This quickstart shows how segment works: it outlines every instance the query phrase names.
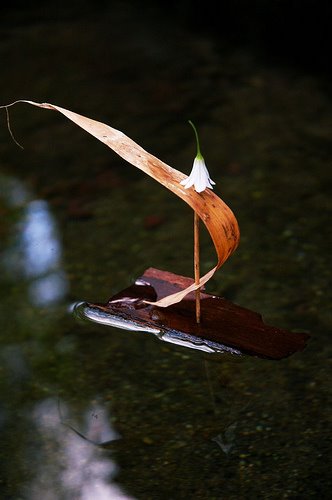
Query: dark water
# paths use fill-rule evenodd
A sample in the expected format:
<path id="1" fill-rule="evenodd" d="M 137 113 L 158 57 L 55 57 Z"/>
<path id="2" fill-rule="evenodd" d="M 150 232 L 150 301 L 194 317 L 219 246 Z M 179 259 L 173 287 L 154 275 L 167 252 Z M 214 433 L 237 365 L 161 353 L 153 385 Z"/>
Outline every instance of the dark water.
<path id="1" fill-rule="evenodd" d="M 269 64 L 252 50 L 225 44 L 207 30 L 190 30 L 181 9 L 174 14 L 172 6 L 120 2 L 27 8 L 25 4 L 3 12 L 1 23 L 1 105 L 22 98 L 55 103 L 117 127 L 161 159 L 188 173 L 194 154 L 193 135 L 186 122 L 190 117 L 200 129 L 202 148 L 218 193 L 232 207 L 239 220 L 242 238 L 240 247 L 207 288 L 245 306 L 261 312 L 268 323 L 311 332 L 312 338 L 306 351 L 280 362 L 225 356 L 218 357 L 163 343 L 151 335 L 114 329 L 78 320 L 70 309 L 76 301 L 104 302 L 151 266 L 191 276 L 191 212 L 181 201 L 55 113 L 21 104 L 10 110 L 12 132 L 25 149 L 16 147 L 8 133 L 4 111 L 0 116 L 0 245 L 1 397 L 0 403 L 1 457 L 0 497 L 8 499 L 151 499 L 328 498 L 331 485 L 329 476 L 330 428 L 330 337 L 332 324 L 330 280 L 331 206 L 331 156 L 332 106 L 325 75 L 287 64 Z M 208 237 L 202 236 L 202 271 L 208 270 L 216 259 Z"/>

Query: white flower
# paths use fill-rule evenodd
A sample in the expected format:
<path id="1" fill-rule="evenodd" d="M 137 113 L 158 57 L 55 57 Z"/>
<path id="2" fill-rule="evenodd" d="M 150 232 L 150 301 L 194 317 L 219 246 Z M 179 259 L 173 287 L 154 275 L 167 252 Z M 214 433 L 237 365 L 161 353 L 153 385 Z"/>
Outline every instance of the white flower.
<path id="1" fill-rule="evenodd" d="M 196 140 L 197 152 L 196 157 L 195 157 L 192 170 L 190 174 L 187 178 L 182 180 L 180 183 L 182 185 L 187 189 L 193 186 L 197 193 L 203 192 L 207 188 L 213 189 L 213 185 L 215 185 L 215 183 L 210 177 L 203 157 L 200 151 L 200 146 L 198 134 L 195 126 L 192 121 L 189 120 L 189 123 L 192 127 L 194 131 Z"/>
<path id="2" fill-rule="evenodd" d="M 202 192 L 207 188 L 213 189 L 213 185 L 215 185 L 215 183 L 210 177 L 203 157 L 199 152 L 194 160 L 192 171 L 188 177 L 180 182 L 186 189 L 191 188 L 189 187 L 194 186 L 194 188 L 198 193 Z"/>

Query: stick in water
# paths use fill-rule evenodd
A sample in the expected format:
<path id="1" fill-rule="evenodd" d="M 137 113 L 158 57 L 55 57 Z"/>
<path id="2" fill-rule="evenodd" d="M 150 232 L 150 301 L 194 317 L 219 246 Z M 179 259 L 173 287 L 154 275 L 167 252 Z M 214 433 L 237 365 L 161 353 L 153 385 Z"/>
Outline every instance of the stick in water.
<path id="1" fill-rule="evenodd" d="M 200 259 L 199 236 L 199 217 L 194 210 L 194 274 L 195 284 L 199 284 L 200 278 Z M 198 288 L 195 292 L 196 321 L 199 325 L 201 316 L 200 299 L 200 289 Z"/>
<path id="2" fill-rule="evenodd" d="M 203 157 L 200 150 L 200 146 L 198 134 L 195 125 L 189 119 L 189 123 L 192 127 L 195 133 L 197 152 L 190 175 L 180 183 L 187 189 L 193 187 L 197 193 L 201 193 L 207 188 L 213 189 L 214 182 L 210 177 Z M 194 212 L 194 273 L 195 285 L 199 285 L 200 281 L 199 244 L 199 217 L 195 210 Z M 200 298 L 200 288 L 198 288 L 195 293 L 196 311 L 196 321 L 198 325 L 201 319 Z"/>

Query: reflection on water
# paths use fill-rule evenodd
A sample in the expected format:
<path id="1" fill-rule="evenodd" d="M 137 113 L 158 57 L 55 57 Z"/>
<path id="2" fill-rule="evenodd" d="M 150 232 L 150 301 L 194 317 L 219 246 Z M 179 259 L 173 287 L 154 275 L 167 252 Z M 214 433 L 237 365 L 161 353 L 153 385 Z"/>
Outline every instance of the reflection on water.
<path id="1" fill-rule="evenodd" d="M 212 441 L 215 441 L 220 447 L 223 452 L 227 455 L 230 453 L 233 448 L 235 444 L 235 430 L 237 426 L 237 422 L 235 422 L 228 426 L 224 432 L 219 434 L 213 438 L 212 437 Z"/>
<path id="2" fill-rule="evenodd" d="M 90 442 L 94 441 L 99 442 L 110 441 L 118 438 L 116 432 L 112 429 L 107 409 L 100 406 L 88 408 L 85 413 L 85 425 L 84 438 L 70 428 L 62 419 L 62 414 L 66 415 L 66 421 L 70 412 L 69 407 L 62 404 L 60 412 L 58 401 L 54 398 L 48 398 L 36 404 L 33 413 L 33 420 L 39 434 L 39 449 L 34 451 L 38 458 L 34 478 L 27 488 L 27 497 L 31 500 L 51 500 L 61 498 L 67 498 L 85 500 L 108 500 L 133 498 L 125 494 L 120 487 L 112 482 L 118 470 L 116 463 L 97 446 Z"/>
<path id="3" fill-rule="evenodd" d="M 23 263 L 25 272 L 28 277 L 34 277 L 46 274 L 57 266 L 59 262 L 61 249 L 57 238 L 55 224 L 53 219 L 50 213 L 46 202 L 40 200 L 36 200 L 29 203 L 25 210 L 22 226 L 21 244 L 24 257 Z"/>
<path id="4" fill-rule="evenodd" d="M 29 289 L 30 300 L 36 305 L 48 305 L 59 301 L 65 294 L 67 286 L 65 277 L 61 267 L 61 248 L 54 219 L 49 210 L 48 205 L 45 201 L 37 200 L 29 203 L 26 208 L 22 223 L 22 231 L 20 236 L 19 251 L 22 256 L 23 271 L 27 277 L 32 279 Z"/>
<path id="5" fill-rule="evenodd" d="M 4 186 L 2 197 L 9 207 L 21 208 L 22 213 L 14 228 L 10 244 L 1 257 L 0 262 L 8 274 L 17 278 L 25 278 L 28 282 L 28 295 L 32 305 L 45 306 L 57 303 L 65 296 L 67 289 L 67 280 L 62 269 L 61 254 L 61 246 L 55 220 L 51 213 L 47 202 L 43 200 L 31 200 L 27 191 L 21 183 L 15 179 L 2 178 L 0 183 Z"/>
<path id="6" fill-rule="evenodd" d="M 241 351 L 225 345 L 182 332 L 173 330 L 163 331 L 161 327 L 155 328 L 139 324 L 133 320 L 128 320 L 104 310 L 88 303 L 81 302 L 74 305 L 72 309 L 75 315 L 79 318 L 88 320 L 105 325 L 131 331 L 136 331 L 150 333 L 154 334 L 159 340 L 181 346 L 191 349 L 198 350 L 208 353 L 228 353 L 234 355 L 242 355 Z"/>
<path id="7" fill-rule="evenodd" d="M 22 497 L 32 500 L 56 500 L 60 498 L 91 500 L 130 499 L 113 481 L 118 471 L 117 465 L 101 447 L 119 437 L 111 426 L 108 410 L 101 406 L 87 407 L 82 428 L 71 421 L 69 407 L 58 402 L 56 398 L 47 398 L 38 401 L 33 407 L 29 419 L 33 420 L 33 441 L 26 446 L 26 461 L 31 469 L 31 475 L 27 481 L 22 480 Z M 10 217 L 11 224 L 2 243 L 0 259 L 1 278 L 17 288 L 20 301 L 9 302 L 16 312 L 21 310 L 21 304 L 47 307 L 55 305 L 65 297 L 68 286 L 62 263 L 62 249 L 56 222 L 46 201 L 34 198 L 21 182 L 12 177 L 1 176 L 0 181 L 1 188 L 0 199 Z M 31 378 L 31 371 L 21 344 L 16 343 L 1 346 L 0 356 L 5 372 L 5 380 L 11 392 L 15 387 L 15 398 L 19 396 Z M 0 411 L 0 424 L 10 425 L 11 417 L 17 414 L 4 406 Z M 38 352 L 43 355 L 43 344 L 35 342 L 31 348 L 30 354 Z M 36 335 L 36 321 L 32 326 L 32 335 Z M 22 312 L 23 323 L 26 329 L 26 315 Z M 42 327 L 45 332 L 45 322 Z"/>

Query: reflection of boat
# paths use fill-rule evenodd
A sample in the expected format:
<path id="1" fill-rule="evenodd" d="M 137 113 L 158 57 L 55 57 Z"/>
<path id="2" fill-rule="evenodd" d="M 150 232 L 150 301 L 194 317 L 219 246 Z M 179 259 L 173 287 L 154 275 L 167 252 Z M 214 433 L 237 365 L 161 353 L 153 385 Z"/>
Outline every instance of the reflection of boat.
<path id="1" fill-rule="evenodd" d="M 202 324 L 197 324 L 195 320 L 195 297 L 193 291 L 181 301 L 166 308 L 160 308 L 146 302 L 153 302 L 187 287 L 194 280 L 157 269 L 150 268 L 128 288 L 110 298 L 107 304 L 80 304 L 78 308 L 81 314 L 92 321 L 124 329 L 152 333 L 162 340 L 207 352 L 228 352 L 232 354 L 249 354 L 268 359 L 280 359 L 288 356 L 304 348 L 308 335 L 304 333 L 291 332 L 266 325 L 259 314 L 239 306 L 223 298 L 205 293 L 201 293 Z"/>
<path id="2" fill-rule="evenodd" d="M 118 155 L 153 178 L 175 194 L 193 208 L 196 219 L 202 220 L 210 234 L 217 253 L 217 264 L 202 277 L 194 280 L 155 269 L 150 269 L 130 287 L 111 298 L 105 306 L 89 304 L 83 307 L 84 315 L 95 321 L 132 330 L 142 330 L 154 333 L 166 340 L 210 351 L 222 352 L 229 351 L 238 354 L 244 353 L 271 359 L 280 359 L 304 348 L 309 335 L 305 333 L 291 332 L 266 325 L 258 314 L 231 303 L 225 299 L 207 294 L 200 294 L 202 323 L 197 315 L 197 291 L 196 296 L 196 322 L 195 318 L 195 303 L 192 293 L 202 288 L 235 250 L 239 242 L 239 230 L 237 221 L 231 209 L 211 189 L 193 189 L 183 173 L 174 169 L 149 153 L 121 132 L 107 125 L 52 104 L 21 101 L 40 107 L 57 111 L 115 151 Z M 205 163 L 198 148 L 197 163 Z M 210 181 L 205 185 L 212 188 Z"/>

